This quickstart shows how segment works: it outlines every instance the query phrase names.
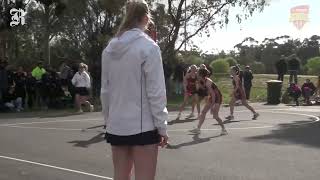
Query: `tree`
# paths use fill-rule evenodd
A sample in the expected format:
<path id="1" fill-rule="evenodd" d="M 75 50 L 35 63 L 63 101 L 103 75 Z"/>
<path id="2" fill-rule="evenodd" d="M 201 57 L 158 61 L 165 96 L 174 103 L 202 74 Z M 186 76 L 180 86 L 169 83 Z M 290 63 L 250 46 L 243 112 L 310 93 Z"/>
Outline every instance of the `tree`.
<path id="1" fill-rule="evenodd" d="M 259 62 L 254 62 L 251 66 L 250 65 L 251 69 L 254 73 L 261 74 L 265 73 L 265 65 L 263 63 Z"/>
<path id="2" fill-rule="evenodd" d="M 257 10 L 262 11 L 264 6 L 266 5 L 265 0 L 208 0 L 204 1 L 194 0 L 189 1 L 186 7 L 184 5 L 187 0 L 167 0 L 168 8 L 168 14 L 169 16 L 168 23 L 164 25 L 169 27 L 169 33 L 160 41 L 164 41 L 166 46 L 162 47 L 164 60 L 168 60 L 175 55 L 176 52 L 180 51 L 184 44 L 188 42 L 195 36 L 199 34 L 205 34 L 209 37 L 209 28 L 215 29 L 219 27 L 222 27 L 229 22 L 229 12 L 232 7 L 238 7 L 243 8 L 243 14 L 237 14 L 236 17 L 239 23 L 244 19 L 252 15 Z M 187 33 L 183 34 L 182 28 L 186 23 L 193 28 L 189 28 Z M 184 35 L 184 38 L 179 38 L 180 35 Z"/>
<path id="3" fill-rule="evenodd" d="M 308 74 L 313 75 L 320 75 L 320 57 L 316 57 L 312 58 L 308 60 L 306 65 L 305 65 L 307 69 Z"/>
<path id="4" fill-rule="evenodd" d="M 229 63 L 224 59 L 218 59 L 214 61 L 210 64 L 210 66 L 213 70 L 214 73 L 228 73 L 229 69 Z"/>
<path id="5" fill-rule="evenodd" d="M 66 21 L 68 31 L 64 32 L 62 35 L 65 39 L 69 40 L 70 44 L 69 47 L 73 46 L 77 48 L 81 53 L 81 59 L 89 64 L 90 71 L 93 78 L 93 82 L 94 95 L 98 94 L 101 72 L 101 54 L 103 50 L 106 46 L 110 38 L 114 36 L 121 21 L 123 12 L 122 8 L 127 0 L 93 0 L 83 1 L 73 0 L 69 0 L 67 5 L 68 11 Z"/>
<path id="6" fill-rule="evenodd" d="M 41 40 L 42 38 L 43 46 L 43 59 L 50 64 L 50 41 L 62 31 L 60 28 L 62 27 L 61 21 L 62 15 L 66 7 L 63 1 L 61 0 L 35 0 L 38 2 L 37 7 L 33 8 L 34 12 L 35 10 L 39 19 L 40 24 L 35 24 L 38 25 L 37 32 L 42 35 Z"/>

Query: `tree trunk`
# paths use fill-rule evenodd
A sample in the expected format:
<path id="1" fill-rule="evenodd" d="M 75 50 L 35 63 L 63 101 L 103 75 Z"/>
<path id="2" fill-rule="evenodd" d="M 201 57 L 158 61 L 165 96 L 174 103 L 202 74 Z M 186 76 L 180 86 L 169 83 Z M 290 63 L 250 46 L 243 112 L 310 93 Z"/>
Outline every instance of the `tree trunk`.
<path id="1" fill-rule="evenodd" d="M 44 23 L 45 27 L 44 38 L 43 36 L 44 40 L 43 42 L 44 44 L 44 54 L 43 52 L 44 57 L 43 58 L 48 64 L 49 65 L 51 64 L 50 59 L 49 47 L 50 29 L 50 7 L 46 5 L 45 6 L 45 16 L 44 21 L 45 21 Z"/>

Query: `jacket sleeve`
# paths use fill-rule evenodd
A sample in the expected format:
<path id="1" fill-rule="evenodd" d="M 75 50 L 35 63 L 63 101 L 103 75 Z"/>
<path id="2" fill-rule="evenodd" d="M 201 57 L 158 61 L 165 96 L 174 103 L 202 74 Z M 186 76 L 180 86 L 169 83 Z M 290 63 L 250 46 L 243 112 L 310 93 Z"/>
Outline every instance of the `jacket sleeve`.
<path id="1" fill-rule="evenodd" d="M 86 79 L 86 88 L 91 88 L 91 80 L 90 76 L 86 71 L 85 75 Z"/>
<path id="2" fill-rule="evenodd" d="M 72 80 L 71 80 L 73 85 L 75 86 L 76 84 L 77 73 L 73 76 Z"/>
<path id="3" fill-rule="evenodd" d="M 161 55 L 160 49 L 158 46 L 154 46 L 150 51 L 147 56 L 147 58 L 143 67 L 146 79 L 146 90 L 149 103 L 151 107 L 152 114 L 154 123 L 160 135 L 167 135 L 167 128 L 168 112 L 166 106 L 167 102 L 166 95 L 165 81 L 164 77 L 164 73 Z"/>
<path id="4" fill-rule="evenodd" d="M 107 67 L 108 69 L 107 61 L 107 57 L 105 51 L 102 53 L 102 57 L 101 66 L 102 66 L 101 71 L 101 91 L 100 98 L 102 106 L 102 113 L 104 117 L 105 123 L 106 127 L 107 126 L 109 111 L 109 101 L 108 94 L 109 90 L 108 77 L 108 72 Z"/>

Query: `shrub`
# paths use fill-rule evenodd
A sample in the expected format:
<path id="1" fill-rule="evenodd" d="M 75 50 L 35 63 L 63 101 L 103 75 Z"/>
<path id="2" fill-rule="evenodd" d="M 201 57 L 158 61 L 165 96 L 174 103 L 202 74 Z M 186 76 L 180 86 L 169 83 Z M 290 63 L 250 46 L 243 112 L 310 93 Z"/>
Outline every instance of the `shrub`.
<path id="1" fill-rule="evenodd" d="M 223 59 L 228 62 L 230 67 L 232 66 L 236 66 L 238 64 L 236 60 L 232 57 L 227 57 Z"/>
<path id="2" fill-rule="evenodd" d="M 213 61 L 210 65 L 210 66 L 213 70 L 214 73 L 228 73 L 229 71 L 229 63 L 224 59 L 220 59 Z"/>
<path id="3" fill-rule="evenodd" d="M 184 61 L 185 63 L 190 64 L 200 65 L 200 64 L 204 63 L 204 61 L 201 57 L 193 55 L 188 55 L 190 56 L 185 56 Z"/>
<path id="4" fill-rule="evenodd" d="M 312 58 L 308 60 L 306 65 L 305 66 L 307 70 L 308 74 L 313 75 L 319 75 L 320 71 L 320 57 L 315 57 L 313 58 Z"/>
<path id="5" fill-rule="evenodd" d="M 255 62 L 251 65 L 251 69 L 254 73 L 259 74 L 264 74 L 266 69 L 264 64 L 260 62 Z"/>

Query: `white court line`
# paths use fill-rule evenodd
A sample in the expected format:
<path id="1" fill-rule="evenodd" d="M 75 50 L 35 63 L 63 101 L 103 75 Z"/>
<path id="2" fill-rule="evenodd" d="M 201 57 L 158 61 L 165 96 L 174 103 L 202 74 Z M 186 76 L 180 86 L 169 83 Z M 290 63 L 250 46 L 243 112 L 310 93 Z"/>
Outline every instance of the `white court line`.
<path id="1" fill-rule="evenodd" d="M 310 117 L 315 119 L 314 121 L 310 122 L 295 124 L 290 125 L 292 126 L 300 126 L 310 124 L 312 124 L 320 121 L 320 118 L 316 116 L 312 115 L 297 113 L 278 112 L 268 111 L 261 111 L 261 110 L 258 112 L 270 112 L 278 114 L 287 114 L 294 115 L 305 116 Z M 265 129 L 270 128 L 277 127 L 277 125 L 274 125 L 270 126 L 258 126 L 252 127 L 234 128 L 226 128 L 229 130 L 240 130 L 257 129 Z M 191 130 L 189 129 L 176 129 L 172 130 L 168 130 L 168 132 L 183 132 Z M 215 128 L 211 128 L 209 129 L 200 129 L 203 131 L 215 131 L 220 130 L 222 129 Z M 286 128 L 294 128 L 289 126 Z M 253 120 L 253 122 L 257 121 L 259 120 Z"/>
<path id="2" fill-rule="evenodd" d="M 266 111 L 258 111 L 261 112 L 270 112 L 278 114 L 283 114 L 296 115 L 310 117 L 315 119 L 314 121 L 310 122 L 295 124 L 289 125 L 292 126 L 300 126 L 315 123 L 320 121 L 320 118 L 316 116 L 312 115 L 297 113 L 280 112 Z M 55 130 L 72 131 L 81 131 L 84 129 L 58 128 L 45 128 L 39 127 L 21 126 L 6 126 L 4 127 L 21 128 L 31 129 L 48 130 Z M 277 127 L 277 125 L 274 125 L 270 126 L 258 126 L 248 127 L 230 128 L 227 129 L 231 130 L 239 130 L 258 129 L 265 129 L 270 128 Z M 189 129 L 171 129 L 173 130 L 168 129 L 168 132 L 185 132 L 191 130 Z M 211 128 L 209 129 L 202 129 L 200 130 L 207 131 L 216 131 L 221 129 L 215 128 Z M 251 122 L 255 122 L 258 120 L 254 120 Z M 287 128 L 293 128 L 291 127 L 287 126 L 289 127 Z M 84 130 L 87 131 L 91 131 L 89 130 Z"/>
<path id="3" fill-rule="evenodd" d="M 74 120 L 64 120 L 48 121 L 39 121 L 33 122 L 21 123 L 5 124 L 0 124 L 0 126 L 8 126 L 23 125 L 38 124 L 54 123 L 65 122 L 74 122 L 89 121 L 97 121 L 101 120 L 102 122 L 102 118 L 100 119 L 90 119 Z"/>
<path id="4" fill-rule="evenodd" d="M 39 127 L 23 126 L 4 126 L 2 127 L 17 128 L 28 129 L 32 129 L 47 130 L 55 130 L 70 131 L 80 131 L 83 129 L 79 129 L 65 128 L 51 128 Z"/>
<path id="5" fill-rule="evenodd" d="M 56 169 L 69 172 L 80 174 L 93 177 L 104 179 L 112 180 L 113 178 L 108 177 L 94 174 L 81 171 L 75 170 L 59 167 L 46 164 L 36 162 L 20 159 L 4 156 L 0 156 L 0 158 L 10 160 L 26 163 L 40 166 Z"/>

